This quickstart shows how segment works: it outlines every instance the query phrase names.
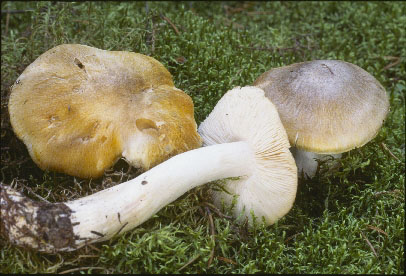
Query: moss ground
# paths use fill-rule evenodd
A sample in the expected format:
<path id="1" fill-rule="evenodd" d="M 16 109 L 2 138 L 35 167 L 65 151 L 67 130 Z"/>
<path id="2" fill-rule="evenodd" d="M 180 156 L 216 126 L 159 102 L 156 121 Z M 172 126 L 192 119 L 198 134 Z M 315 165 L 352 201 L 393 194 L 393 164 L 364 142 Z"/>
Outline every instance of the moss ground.
<path id="1" fill-rule="evenodd" d="M 364 147 L 345 154 L 338 169 L 330 169 L 322 163 L 319 175 L 310 181 L 300 181 L 296 202 L 292 210 L 276 224 L 268 227 L 259 224 L 250 229 L 226 217 L 230 212 L 229 208 L 218 212 L 210 207 L 208 194 L 213 184 L 192 190 L 165 208 L 141 226 L 110 241 L 83 248 L 75 252 L 59 254 L 43 254 L 16 247 L 0 237 L 0 273 L 55 273 L 65 272 L 100 273 L 320 273 L 377 273 L 404 274 L 405 201 L 405 117 L 406 5 L 399 2 L 149 2 L 2 2 L 1 33 L 1 183 L 11 184 L 31 197 L 41 196 L 52 202 L 78 198 L 135 177 L 140 173 L 121 160 L 100 179 L 86 180 L 41 170 L 33 163 L 25 147 L 12 133 L 7 110 L 9 88 L 26 67 L 42 53 L 54 46 L 64 43 L 78 43 L 108 50 L 126 50 L 150 55 L 164 64 L 173 75 L 176 86 L 188 93 L 195 103 L 195 117 L 198 123 L 206 117 L 223 94 L 234 86 L 251 84 L 259 75 L 270 68 L 313 59 L 341 59 L 358 65 L 376 77 L 386 89 L 390 99 L 391 111 L 378 136 Z M 5 10 L 25 12 L 12 13 Z"/>

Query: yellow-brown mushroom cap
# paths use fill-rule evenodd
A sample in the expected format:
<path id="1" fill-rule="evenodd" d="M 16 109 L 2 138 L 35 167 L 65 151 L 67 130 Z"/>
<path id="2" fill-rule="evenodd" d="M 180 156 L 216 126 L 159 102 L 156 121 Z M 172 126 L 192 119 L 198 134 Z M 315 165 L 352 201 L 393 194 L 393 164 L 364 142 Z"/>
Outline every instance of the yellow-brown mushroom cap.
<path id="1" fill-rule="evenodd" d="M 99 177 L 122 156 L 132 165 L 146 170 L 176 154 L 201 146 L 201 140 L 197 132 L 197 127 L 194 117 L 193 102 L 188 95 L 174 86 L 171 74 L 157 60 L 141 54 L 121 51 L 108 51 L 77 44 L 65 44 L 52 48 L 40 56 L 26 68 L 11 89 L 9 104 L 10 121 L 17 136 L 25 143 L 31 156 L 40 168 L 57 171 L 80 177 Z"/>
<path id="2" fill-rule="evenodd" d="M 270 100 L 276 105 L 282 121 L 292 145 L 304 150 L 322 154 L 331 154 L 345 152 L 356 147 L 360 147 L 376 136 L 389 110 L 389 101 L 384 88 L 376 79 L 360 67 L 347 62 L 336 60 L 315 60 L 272 69 L 264 73 L 255 81 L 254 85 L 263 89 Z"/>

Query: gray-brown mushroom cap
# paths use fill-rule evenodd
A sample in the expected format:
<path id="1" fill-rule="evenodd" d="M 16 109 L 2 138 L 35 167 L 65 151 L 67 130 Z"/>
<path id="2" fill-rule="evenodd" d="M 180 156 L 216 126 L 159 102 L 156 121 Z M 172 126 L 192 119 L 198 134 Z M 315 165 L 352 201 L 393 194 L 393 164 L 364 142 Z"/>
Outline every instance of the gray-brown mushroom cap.
<path id="1" fill-rule="evenodd" d="M 325 154 L 341 153 L 362 146 L 376 136 L 389 110 L 389 101 L 384 88 L 376 79 L 363 69 L 353 64 L 337 60 L 317 60 L 313 61 L 298 63 L 287 66 L 272 69 L 264 73 L 255 81 L 254 85 L 263 89 L 270 100 L 276 105 L 283 124 L 286 130 L 291 144 L 303 150 Z"/>

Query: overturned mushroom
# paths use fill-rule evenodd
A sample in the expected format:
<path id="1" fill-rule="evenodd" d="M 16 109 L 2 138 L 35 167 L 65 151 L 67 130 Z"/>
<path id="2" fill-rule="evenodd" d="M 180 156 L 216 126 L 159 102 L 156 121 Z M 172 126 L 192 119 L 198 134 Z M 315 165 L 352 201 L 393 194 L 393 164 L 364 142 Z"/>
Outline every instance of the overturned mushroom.
<path id="1" fill-rule="evenodd" d="M 200 127 L 200 132 L 207 146 L 182 153 L 158 165 L 134 179 L 83 198 L 65 203 L 45 203 L 32 201 L 9 187 L 1 186 L 0 206 L 2 219 L 1 224 L 2 230 L 13 243 L 45 252 L 74 250 L 88 243 L 103 241 L 133 228 L 145 221 L 162 208 L 192 188 L 219 179 L 239 177 L 238 180 L 225 180 L 232 193 L 239 196 L 235 212 L 236 217 L 242 213 L 249 218 L 252 210 L 257 217 L 264 217 L 266 223 L 271 224 L 290 210 L 295 199 L 297 184 L 297 169 L 289 148 L 288 138 L 273 104 L 266 98 L 262 89 L 251 87 L 237 88 L 226 93 Z M 227 200 L 230 196 L 218 194 L 217 199 L 223 198 Z"/>
<path id="2" fill-rule="evenodd" d="M 315 175 L 318 165 L 317 159 L 327 159 L 329 154 L 336 158 L 340 157 L 342 153 L 364 145 L 376 136 L 389 110 L 389 102 L 385 90 L 377 80 L 363 69 L 353 64 L 337 60 L 315 60 L 272 69 L 264 73 L 254 82 L 254 86 L 261 88 L 265 91 L 266 95 L 277 107 L 280 117 L 288 135 L 299 171 L 303 171 L 306 176 L 311 177 Z"/>
<path id="3" fill-rule="evenodd" d="M 9 103 L 10 122 L 17 136 L 25 143 L 31 157 L 41 169 L 53 170 L 81 177 L 99 177 L 122 156 L 132 165 L 146 170 L 174 155 L 201 146 L 201 140 L 197 132 L 197 126 L 194 119 L 193 102 L 189 96 L 175 87 L 170 73 L 157 60 L 141 54 L 121 51 L 108 51 L 78 44 L 66 44 L 52 48 L 40 56 L 26 68 L 12 87 Z"/>

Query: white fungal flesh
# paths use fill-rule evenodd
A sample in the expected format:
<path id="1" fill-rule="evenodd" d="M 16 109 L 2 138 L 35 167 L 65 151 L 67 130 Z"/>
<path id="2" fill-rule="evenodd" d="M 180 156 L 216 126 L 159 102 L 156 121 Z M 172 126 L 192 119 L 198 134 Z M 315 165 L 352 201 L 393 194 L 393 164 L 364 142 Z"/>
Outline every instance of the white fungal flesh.
<path id="1" fill-rule="evenodd" d="M 133 179 L 129 181 L 80 199 L 66 203 L 68 207 L 74 211 L 71 216 L 74 233 L 82 238 L 97 241 L 107 240 L 119 231 L 121 227 L 126 226 L 119 232 L 121 233 L 134 228 L 148 219 L 162 208 L 193 188 L 211 181 L 228 177 L 248 177 L 252 174 L 253 154 L 248 144 L 244 142 L 235 142 L 196 149 L 175 156 Z M 85 240 L 77 240 L 77 246 L 84 245 Z"/>
<path id="2" fill-rule="evenodd" d="M 294 147 L 290 149 L 295 159 L 299 177 L 309 178 L 313 178 L 317 171 L 319 163 L 318 161 L 326 161 L 332 159 L 336 159 L 341 158 L 342 154 L 319 154 L 302 150 Z"/>

